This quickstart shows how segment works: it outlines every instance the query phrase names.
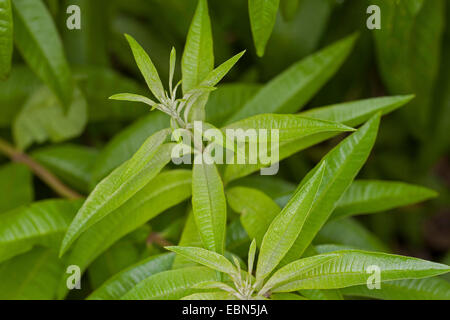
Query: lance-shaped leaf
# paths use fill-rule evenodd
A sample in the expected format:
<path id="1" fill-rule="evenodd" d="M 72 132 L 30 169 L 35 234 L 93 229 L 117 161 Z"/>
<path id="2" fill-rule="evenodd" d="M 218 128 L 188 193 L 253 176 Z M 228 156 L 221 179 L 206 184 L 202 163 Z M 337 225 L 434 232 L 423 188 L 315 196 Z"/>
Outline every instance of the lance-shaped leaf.
<path id="1" fill-rule="evenodd" d="M 350 53 L 355 41 L 355 36 L 351 36 L 322 50 L 317 53 L 298 62 L 289 68 L 266 85 L 234 115 L 228 119 L 227 123 L 231 123 L 257 114 L 268 113 L 292 113 L 301 109 L 339 68 L 346 58 Z"/>
<path id="2" fill-rule="evenodd" d="M 169 129 L 164 129 L 150 136 L 132 158 L 112 172 L 111 174 L 99 183 L 87 199 L 71 224 L 66 234 L 61 247 L 61 254 L 63 254 L 73 242 L 81 233 L 94 224 L 116 209 L 142 188 L 161 171 L 164 166 L 170 161 L 162 150 L 161 146 L 169 133 Z M 174 144 L 167 144 L 163 148 L 172 148 Z"/>
<path id="3" fill-rule="evenodd" d="M 450 300 L 450 282 L 439 278 L 428 278 L 424 279 L 413 279 L 384 282 L 379 290 L 371 290 L 367 288 L 367 285 L 355 286 L 341 289 L 342 293 L 347 296 L 362 297 L 389 300 Z"/>
<path id="4" fill-rule="evenodd" d="M 65 271 L 63 263 L 58 257 L 56 252 L 50 249 L 40 248 L 36 249 L 5 262 L 0 265 L 0 280 L 2 284 L 2 290 L 0 290 L 0 299 L 5 300 L 51 300 L 56 298 L 56 291 L 59 279 L 63 275 Z"/>
<path id="5" fill-rule="evenodd" d="M 125 295 L 122 299 L 125 300 L 175 300 L 194 293 L 193 286 L 205 282 L 216 281 L 220 280 L 216 271 L 210 269 L 205 267 L 192 267 L 162 272 L 154 275 L 142 281 Z"/>
<path id="6" fill-rule="evenodd" d="M 304 224 L 311 212 L 312 207 L 321 183 L 327 162 L 323 162 L 320 167 L 313 176 L 308 177 L 308 180 L 296 192 L 289 202 L 279 214 L 273 220 L 264 236 L 261 246 L 256 272 L 256 280 L 260 281 L 269 275 L 275 268 L 289 250 L 297 238 L 301 231 Z"/>
<path id="7" fill-rule="evenodd" d="M 336 219 L 354 215 L 372 213 L 389 210 L 398 207 L 414 204 L 437 196 L 437 192 L 424 187 L 399 182 L 368 180 L 356 180 L 350 187 L 339 201 L 337 208 L 335 209 L 331 218 Z"/>
<path id="8" fill-rule="evenodd" d="M 65 108 L 71 103 L 74 87 L 71 72 L 65 56 L 63 47 L 55 25 L 51 16 L 44 4 L 41 0 L 13 0 L 12 4 L 14 19 L 14 35 L 15 43 L 22 56 L 29 66 L 52 90 L 60 100 Z"/>
<path id="9" fill-rule="evenodd" d="M 202 161 L 202 164 L 193 164 L 192 201 L 193 211 L 197 227 L 201 237 L 204 247 L 211 251 L 223 253 L 224 249 L 226 222 L 226 203 L 222 181 L 218 171 L 214 164 L 207 164 Z"/>
<path id="10" fill-rule="evenodd" d="M 33 200 L 33 194 L 32 175 L 30 170 L 24 164 L 12 163 L 7 165 L 0 167 L 0 193 L 2 196 L 0 199 L 0 214 L 16 208 L 20 206 L 30 204 Z"/>
<path id="11" fill-rule="evenodd" d="M 85 270 L 90 263 L 103 252 L 118 240 L 142 225 L 162 212 L 188 199 L 191 195 L 191 181 L 192 173 L 187 170 L 175 170 L 163 172 L 151 181 L 134 196 L 118 209 L 113 212 L 91 228 L 86 231 L 75 244 L 67 260 L 67 265 L 75 264 L 79 266 L 81 271 Z M 67 290 L 64 279 L 61 284 L 58 296 L 63 298 Z M 170 157 L 169 151 L 166 157 Z"/>
<path id="12" fill-rule="evenodd" d="M 264 56 L 265 48 L 269 39 L 276 21 L 279 4 L 281 0 L 249 0 L 248 3 L 250 20 L 253 37 L 257 53 L 259 57 Z"/>
<path id="13" fill-rule="evenodd" d="M 295 279 L 300 277 L 308 271 L 317 267 L 331 260 L 338 258 L 340 256 L 336 255 L 329 254 L 327 255 L 318 255 L 298 260 L 291 263 L 276 271 L 264 285 L 262 289 L 260 290 L 259 295 L 263 295 L 264 294 L 271 289 L 289 282 Z"/>
<path id="14" fill-rule="evenodd" d="M 192 247 L 183 247 L 171 246 L 165 248 L 193 261 L 210 268 L 227 274 L 236 275 L 237 271 L 230 261 L 229 261 L 223 256 L 212 251 L 206 250 L 202 248 Z"/>
<path id="15" fill-rule="evenodd" d="M 48 200 L 37 202 L 25 207 L 21 207 L 0 215 L 0 262 L 8 259 L 20 253 L 29 249 L 35 245 L 43 245 L 52 247 L 56 249 L 66 230 L 82 203 L 80 200 L 75 201 L 61 200 Z"/>
<path id="16" fill-rule="evenodd" d="M 331 289 L 342 288 L 356 285 L 367 284 L 369 277 L 373 274 L 375 269 L 380 270 L 380 276 L 379 281 L 383 282 L 393 280 L 426 278 L 449 272 L 450 268 L 449 266 L 415 258 L 396 255 L 355 250 L 343 250 L 329 254 L 339 256 L 303 274 L 287 283 L 273 289 L 274 292 L 285 292 L 296 291 L 302 289 Z"/>
<path id="17" fill-rule="evenodd" d="M 88 297 L 89 300 L 110 300 L 119 299 L 140 282 L 149 277 L 157 273 L 169 270 L 172 264 L 175 255 L 172 253 L 158 255 L 149 257 L 137 263 L 118 273 L 108 280 Z"/>
<path id="18" fill-rule="evenodd" d="M 148 55 L 145 51 L 133 37 L 125 33 L 125 36 L 130 46 L 134 56 L 136 62 L 150 90 L 157 99 L 161 101 L 164 99 L 165 95 L 164 88 L 160 79 L 157 71 L 153 63 Z"/>
<path id="19" fill-rule="evenodd" d="M 207 0 L 199 0 L 197 8 L 188 33 L 185 47 L 182 59 L 182 72 L 183 80 L 182 84 L 183 90 L 186 93 L 197 86 L 200 82 L 204 80 L 209 73 L 214 69 L 214 62 L 213 43 L 210 18 L 208 11 L 208 5 Z"/>
<path id="20" fill-rule="evenodd" d="M 11 69 L 12 56 L 13 50 L 13 24 L 11 4 L 10 0 L 0 0 L 0 59 L 0 80 L 4 80 L 8 76 Z"/>
<path id="21" fill-rule="evenodd" d="M 110 97 L 109 98 L 109 99 L 114 100 L 124 101 L 137 102 L 143 103 L 148 105 L 154 109 L 157 105 L 157 103 L 150 99 L 144 96 L 136 94 L 126 93 L 119 93 L 121 94 L 116 94 Z"/>
<path id="22" fill-rule="evenodd" d="M 348 126 L 356 126 L 365 122 L 378 112 L 385 114 L 390 112 L 402 106 L 411 100 L 414 96 L 398 96 L 396 97 L 389 97 L 377 98 L 345 103 L 310 110 L 300 113 L 300 115 L 310 118 L 325 120 L 342 123 Z M 279 150 L 279 157 L 281 161 L 297 152 L 305 149 L 328 139 L 338 134 L 340 132 L 333 132 L 329 133 L 325 132 L 293 140 L 280 143 Z M 260 164 L 248 164 L 244 165 L 227 165 L 224 177 L 225 181 L 230 181 L 247 175 L 260 169 L 264 165 Z"/>
<path id="23" fill-rule="evenodd" d="M 363 126 L 357 131 L 343 141 L 326 155 L 321 161 L 307 176 L 312 176 L 320 168 L 322 161 L 327 163 L 322 183 L 315 201 L 314 206 L 299 235 L 295 243 L 285 258 L 285 262 L 290 262 L 301 256 L 304 251 L 309 245 L 317 233 L 326 222 L 343 194 L 351 184 L 355 177 L 366 161 L 375 142 L 380 121 L 380 113 L 373 117 Z M 298 187 L 301 188 L 304 182 Z M 303 181 L 308 181 L 306 177 Z"/>
<path id="24" fill-rule="evenodd" d="M 241 214 L 241 218 L 240 219 L 245 230 L 251 238 L 255 239 L 257 244 L 261 244 L 264 236 L 269 226 L 277 214 L 279 214 L 281 209 L 269 196 L 259 190 L 245 187 L 234 187 L 226 191 L 228 203 L 233 210 Z"/>

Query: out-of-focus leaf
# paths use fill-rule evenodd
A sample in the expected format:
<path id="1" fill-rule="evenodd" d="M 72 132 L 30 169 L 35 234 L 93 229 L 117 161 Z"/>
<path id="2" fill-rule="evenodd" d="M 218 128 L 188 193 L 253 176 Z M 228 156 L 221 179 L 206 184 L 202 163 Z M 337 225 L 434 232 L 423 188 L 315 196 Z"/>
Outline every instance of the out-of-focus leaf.
<path id="1" fill-rule="evenodd" d="M 74 85 L 70 69 L 65 56 L 63 47 L 55 25 L 51 16 L 44 4 L 41 0 L 14 0 L 12 3 L 14 18 L 14 37 L 15 43 L 22 56 L 29 66 L 53 91 L 62 103 L 64 110 L 68 110 L 71 103 L 74 92 Z"/>
<path id="2" fill-rule="evenodd" d="M 280 0 L 281 13 L 282 13 L 284 19 L 288 21 L 293 19 L 299 6 L 300 2 L 300 0 Z"/>
<path id="3" fill-rule="evenodd" d="M 50 139 L 53 142 L 59 142 L 79 136 L 82 132 L 87 121 L 87 108 L 86 101 L 80 90 L 76 89 L 73 96 L 72 102 L 68 107 L 67 111 L 64 110 L 56 96 L 46 87 L 42 87 L 31 96 L 13 122 L 13 134 L 15 142 L 20 149 L 27 149 L 33 142 L 42 143 Z"/>
<path id="4" fill-rule="evenodd" d="M 84 231 L 119 207 L 134 195 L 158 174 L 171 159 L 171 152 L 173 144 L 163 144 L 169 132 L 168 128 L 157 132 L 148 138 L 131 159 L 124 163 L 98 184 L 86 200 L 69 227 L 61 245 L 61 255 L 67 250 L 76 238 Z"/>
<path id="5" fill-rule="evenodd" d="M 65 182 L 76 189 L 80 191 L 88 193 L 90 189 L 92 167 L 97 159 L 98 151 L 92 148 L 71 144 L 63 144 L 59 145 L 51 146 L 36 150 L 32 154 L 32 158 L 34 159 L 59 177 Z"/>
<path id="6" fill-rule="evenodd" d="M 0 167 L 0 193 L 3 197 L 0 197 L 0 214 L 23 205 L 27 205 L 33 201 L 33 193 L 32 176 L 30 170 L 25 166 L 21 164 L 10 164 Z"/>
<path id="7" fill-rule="evenodd" d="M 208 164 L 204 163 L 193 165 L 192 194 L 192 200 L 193 212 L 198 230 L 204 247 L 209 250 L 223 254 L 225 243 L 226 219 L 226 203 L 222 180 L 216 167 L 214 164 Z"/>
<path id="8" fill-rule="evenodd" d="M 264 54 L 266 45 L 269 39 L 276 21 L 280 0 L 249 0 L 249 13 L 253 37 L 255 44 L 256 49 L 258 56 L 262 57 Z"/>
<path id="9" fill-rule="evenodd" d="M 75 264 L 79 266 L 81 270 L 85 270 L 88 265 L 97 257 L 114 243 L 125 235 L 134 230 L 167 209 L 180 203 L 190 197 L 192 189 L 191 184 L 192 172 L 185 170 L 175 170 L 161 173 L 123 205 L 84 233 L 76 243 L 67 260 L 68 265 Z M 65 283 L 62 283 L 58 295 L 61 299 L 67 290 Z"/>
<path id="10" fill-rule="evenodd" d="M 140 282 L 153 275 L 170 269 L 171 266 L 174 259 L 174 253 L 167 253 L 155 256 L 152 256 L 141 261 L 118 273 L 107 281 L 87 298 L 93 300 L 108 300 L 119 299 Z"/>
<path id="11" fill-rule="evenodd" d="M 48 300 L 55 299 L 58 282 L 61 275 L 65 272 L 63 263 L 58 257 L 56 252 L 50 249 L 38 248 L 32 251 L 14 258 L 0 265 L 0 280 L 2 284 L 2 289 L 0 292 L 0 299 L 11 300 Z"/>
<path id="12" fill-rule="evenodd" d="M 441 42 L 444 28 L 445 15 L 444 11 L 445 1 L 440 0 L 410 1 L 406 0 L 396 1 L 382 1 L 378 0 L 371 3 L 380 6 L 382 15 L 381 24 L 381 30 L 374 30 L 374 36 L 379 68 L 383 80 L 389 91 L 395 94 L 416 93 L 417 99 L 404 111 L 411 129 L 419 136 L 424 136 L 426 132 L 425 127 L 430 117 L 431 101 L 434 86 L 439 70 Z"/>
<path id="13" fill-rule="evenodd" d="M 189 267 L 191 268 L 186 268 L 161 272 L 151 276 L 141 282 L 127 293 L 122 299 L 127 300 L 176 300 L 194 293 L 193 286 L 202 283 L 219 280 L 217 272 L 205 267 Z"/>
<path id="14" fill-rule="evenodd" d="M 0 3 L 0 67 L 0 80 L 6 79 L 9 74 L 11 67 L 13 48 L 13 24 L 11 4 L 10 0 L 1 0 Z"/>
<path id="15" fill-rule="evenodd" d="M 427 188 L 408 184 L 400 182 L 369 180 L 358 180 L 353 182 L 349 189 L 344 193 L 332 215 L 331 219 L 336 219 L 358 214 L 362 214 L 373 213 L 387 210 L 420 202 L 437 196 L 436 192 Z"/>
<path id="16" fill-rule="evenodd" d="M 355 36 L 351 36 L 326 48 L 321 51 L 298 62 L 289 68 L 266 85 L 236 113 L 226 121 L 228 124 L 248 117 L 254 115 L 264 113 L 292 113 L 297 111 L 303 107 L 309 100 L 326 82 L 339 68 L 351 51 L 356 38 Z"/>
<path id="17" fill-rule="evenodd" d="M 367 230 L 360 224 L 356 221 L 352 219 L 342 219 L 344 220 L 331 221 L 324 225 L 315 238 L 314 243 L 319 244 L 326 244 L 333 243 L 348 246 L 359 249 L 384 252 L 389 252 L 389 249 L 383 244 L 381 240 Z"/>
<path id="18" fill-rule="evenodd" d="M 3 261 L 31 248 L 33 245 L 44 245 L 57 249 L 65 231 L 81 205 L 82 201 L 54 200 L 47 200 L 45 201 L 37 202 L 25 207 L 21 207 L 0 215 L 0 261 Z"/>
<path id="19" fill-rule="evenodd" d="M 387 300 L 450 300 L 450 282 L 437 278 L 429 278 L 427 279 L 416 279 L 406 280 L 390 281 L 382 283 L 380 290 L 369 290 L 366 285 L 355 286 L 342 289 L 342 293 L 347 296 L 363 297 Z"/>

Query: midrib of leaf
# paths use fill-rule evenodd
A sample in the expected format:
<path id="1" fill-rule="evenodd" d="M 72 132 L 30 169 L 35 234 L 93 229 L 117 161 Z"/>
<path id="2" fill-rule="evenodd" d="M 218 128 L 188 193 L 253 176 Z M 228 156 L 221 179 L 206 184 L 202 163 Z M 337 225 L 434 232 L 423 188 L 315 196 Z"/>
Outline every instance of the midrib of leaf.
<path id="1" fill-rule="evenodd" d="M 211 195 L 211 191 L 210 184 L 208 180 L 208 175 L 206 174 L 207 170 L 206 169 L 206 165 L 202 165 L 202 169 L 204 172 L 206 182 L 206 186 L 208 190 L 208 195 L 209 211 L 212 224 L 213 228 L 215 224 L 215 221 L 214 214 L 212 214 L 214 209 L 213 208 L 213 203 Z M 215 238 L 214 236 L 214 240 L 216 240 Z M 214 229 L 213 232 L 214 234 Z M 216 247 L 215 249 L 217 249 Z"/>

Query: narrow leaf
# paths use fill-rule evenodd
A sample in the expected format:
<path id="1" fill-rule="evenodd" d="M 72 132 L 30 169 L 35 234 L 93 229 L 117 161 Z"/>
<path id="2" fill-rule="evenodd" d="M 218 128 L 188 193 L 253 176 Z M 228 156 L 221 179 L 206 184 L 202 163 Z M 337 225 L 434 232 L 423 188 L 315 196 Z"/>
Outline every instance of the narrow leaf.
<path id="1" fill-rule="evenodd" d="M 116 100 L 124 101 L 139 102 L 144 103 L 152 107 L 154 107 L 158 104 L 147 97 L 135 94 L 127 93 L 122 93 L 120 94 L 116 94 L 110 97 L 109 98 L 109 99 Z"/>
<path id="2" fill-rule="evenodd" d="M 0 0 L 0 59 L 0 80 L 6 79 L 11 69 L 12 58 L 13 48 L 13 24 L 11 4 L 10 0 Z"/>

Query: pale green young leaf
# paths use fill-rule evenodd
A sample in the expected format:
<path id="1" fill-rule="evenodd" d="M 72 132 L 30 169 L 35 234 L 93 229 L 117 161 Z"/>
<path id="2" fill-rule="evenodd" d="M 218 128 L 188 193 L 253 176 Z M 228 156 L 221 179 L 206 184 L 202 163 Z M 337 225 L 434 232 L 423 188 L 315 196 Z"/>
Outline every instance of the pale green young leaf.
<path id="1" fill-rule="evenodd" d="M 267 84 L 235 114 L 227 120 L 228 124 L 257 114 L 268 113 L 292 113 L 301 109 L 309 100 L 334 74 L 339 68 L 351 51 L 357 37 L 353 35 L 326 48 L 321 51 L 298 62 L 285 71 Z"/>
<path id="2" fill-rule="evenodd" d="M 133 265 L 118 273 L 108 280 L 105 283 L 87 297 L 90 300 L 108 300 L 119 299 L 140 282 L 149 277 L 157 273 L 169 270 L 174 259 L 174 253 L 167 253 L 149 257 Z"/>
<path id="3" fill-rule="evenodd" d="M 88 197 L 67 231 L 61 247 L 61 255 L 65 252 L 73 242 L 81 233 L 119 207 L 147 184 L 152 179 L 159 173 L 170 160 L 162 149 L 172 149 L 174 144 L 168 144 L 161 146 L 169 133 L 169 129 L 164 129 L 150 136 L 132 158 L 113 171 L 110 175 L 100 182 Z"/>
<path id="4" fill-rule="evenodd" d="M 194 247 L 184 247 L 170 246 L 165 248 L 166 249 L 200 264 L 221 272 L 232 275 L 235 275 L 237 272 L 234 266 L 223 256 L 212 251 L 207 250 L 202 248 Z"/>
<path id="5" fill-rule="evenodd" d="M 255 239 L 253 239 L 249 248 L 248 257 L 248 274 L 252 274 L 253 267 L 255 259 L 256 253 L 256 243 Z"/>
<path id="6" fill-rule="evenodd" d="M 273 220 L 264 236 L 261 246 L 256 272 L 256 277 L 257 281 L 261 281 L 272 272 L 290 249 L 293 244 L 296 240 L 309 216 L 318 192 L 326 167 L 326 162 L 323 162 L 317 171 L 311 176 L 307 177 L 308 180 L 302 182 L 302 187 L 298 189 L 289 202 L 277 216 Z"/>
<path id="7" fill-rule="evenodd" d="M 0 215 L 3 213 L 23 205 L 27 205 L 33 201 L 33 192 L 32 175 L 30 170 L 25 165 L 16 163 L 12 163 L 4 166 L 0 167 L 0 193 L 3 197 L 0 197 Z"/>
<path id="8" fill-rule="evenodd" d="M 175 72 L 176 62 L 176 50 L 173 46 L 170 54 L 169 67 L 169 89 L 172 90 L 173 86 L 173 80 Z"/>
<path id="9" fill-rule="evenodd" d="M 116 94 L 110 97 L 109 98 L 109 99 L 114 100 L 124 101 L 139 102 L 144 103 L 152 107 L 152 108 L 156 107 L 157 103 L 150 99 L 144 96 L 136 94 L 126 93 L 119 93 L 121 94 Z"/>
<path id="10" fill-rule="evenodd" d="M 186 268 L 161 272 L 151 276 L 142 281 L 121 298 L 124 300 L 176 300 L 191 294 L 195 293 L 194 286 L 201 283 L 219 280 L 217 272 L 205 267 L 189 267 L 191 268 Z"/>
<path id="11" fill-rule="evenodd" d="M 254 41 L 257 53 L 259 57 L 264 56 L 265 48 L 269 39 L 276 21 L 279 4 L 281 0 L 249 0 L 248 4 L 251 27 Z"/>
<path id="12" fill-rule="evenodd" d="M 52 90 L 62 103 L 63 108 L 66 110 L 71 103 L 74 89 L 74 83 L 72 78 L 71 71 L 65 56 L 63 46 L 52 18 L 45 5 L 42 0 L 15 0 L 11 2 L 13 10 L 14 24 L 14 39 L 17 48 L 28 65 Z"/>
<path id="13" fill-rule="evenodd" d="M 11 68 L 13 48 L 13 24 L 11 4 L 10 0 L 0 0 L 0 24 L 3 28 L 0 28 L 0 80 L 3 80 L 7 78 L 10 72 Z"/>
<path id="14" fill-rule="evenodd" d="M 449 266 L 415 258 L 383 253 L 379 253 L 356 250 L 346 250 L 342 251 L 338 251 L 328 254 L 337 257 L 317 267 L 312 269 L 301 275 L 297 279 L 293 279 L 288 283 L 284 284 L 273 289 L 274 292 L 285 292 L 296 291 L 302 289 L 333 289 L 366 284 L 369 276 L 374 272 L 369 272 L 372 266 L 378 267 L 380 271 L 380 281 L 385 281 L 407 279 L 420 279 L 446 273 L 450 271 Z"/>
<path id="15" fill-rule="evenodd" d="M 226 203 L 222 180 L 216 167 L 214 164 L 208 164 L 204 163 L 193 165 L 192 200 L 193 211 L 197 227 L 201 237 L 203 244 L 206 249 L 220 253 L 224 253 L 224 248 L 226 224 Z"/>
<path id="16" fill-rule="evenodd" d="M 145 51 L 133 37 L 125 33 L 125 36 L 130 46 L 137 64 L 150 90 L 156 98 L 160 101 L 164 100 L 165 95 L 165 91 L 156 69 L 147 53 Z"/>

